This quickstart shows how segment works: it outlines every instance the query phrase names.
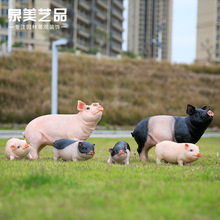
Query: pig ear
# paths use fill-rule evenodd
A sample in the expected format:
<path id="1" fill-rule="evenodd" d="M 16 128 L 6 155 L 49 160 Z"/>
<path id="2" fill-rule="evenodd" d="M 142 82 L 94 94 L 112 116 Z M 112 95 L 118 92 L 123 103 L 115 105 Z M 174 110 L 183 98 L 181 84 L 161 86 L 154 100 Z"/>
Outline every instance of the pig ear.
<path id="1" fill-rule="evenodd" d="M 185 148 L 188 149 L 189 145 L 187 144 L 185 144 Z"/>
<path id="2" fill-rule="evenodd" d="M 113 151 L 113 149 L 111 148 L 109 148 L 109 152 L 112 153 Z"/>
<path id="3" fill-rule="evenodd" d="M 195 110 L 195 107 L 189 104 L 188 103 L 186 112 L 189 116 L 190 115 L 194 114 Z"/>
<path id="4" fill-rule="evenodd" d="M 78 103 L 77 110 L 80 111 L 84 110 L 86 105 L 85 103 L 79 100 L 78 99 Z"/>
<path id="5" fill-rule="evenodd" d="M 12 145 L 9 147 L 13 150 L 17 148 L 13 145 Z"/>
<path id="6" fill-rule="evenodd" d="M 206 105 L 201 108 L 202 109 L 208 111 L 210 110 L 210 105 L 206 106 Z"/>

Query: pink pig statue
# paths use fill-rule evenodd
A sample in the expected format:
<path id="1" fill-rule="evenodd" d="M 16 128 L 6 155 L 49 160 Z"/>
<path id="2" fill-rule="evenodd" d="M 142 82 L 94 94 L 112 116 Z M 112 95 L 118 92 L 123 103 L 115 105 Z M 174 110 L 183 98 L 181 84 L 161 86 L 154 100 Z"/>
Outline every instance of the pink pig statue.
<path id="1" fill-rule="evenodd" d="M 53 145 L 54 142 L 59 139 L 65 138 L 84 141 L 88 139 L 95 128 L 97 124 L 101 119 L 104 108 L 98 103 L 93 103 L 90 105 L 86 105 L 83 101 L 78 101 L 78 105 L 77 108 L 79 112 L 78 114 L 61 114 L 47 115 L 41 116 L 31 121 L 27 126 L 23 134 L 23 135 L 30 144 L 30 151 L 33 159 L 39 159 L 39 151 L 47 145 Z"/>
<path id="2" fill-rule="evenodd" d="M 5 153 L 7 160 L 17 160 L 24 159 L 29 158 L 27 159 L 32 159 L 32 157 L 30 153 L 30 149 L 28 144 L 27 144 L 25 140 L 21 140 L 17 138 L 12 138 L 8 140 L 5 147 Z"/>
<path id="3" fill-rule="evenodd" d="M 200 155 L 199 148 L 195 144 L 187 143 L 178 143 L 170 141 L 163 141 L 159 143 L 156 146 L 155 153 L 156 151 L 156 162 L 159 166 L 161 164 L 161 160 L 172 163 L 177 163 L 181 166 L 183 166 L 183 164 L 190 163 L 194 161 L 199 159 Z"/>

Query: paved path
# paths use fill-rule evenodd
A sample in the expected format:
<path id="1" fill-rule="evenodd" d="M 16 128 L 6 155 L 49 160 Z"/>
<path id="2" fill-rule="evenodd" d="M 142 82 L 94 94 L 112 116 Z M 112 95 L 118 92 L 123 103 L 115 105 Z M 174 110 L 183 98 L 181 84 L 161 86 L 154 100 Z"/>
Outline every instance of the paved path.
<path id="1" fill-rule="evenodd" d="M 131 134 L 132 131 L 125 131 L 117 130 L 113 131 L 105 130 L 96 130 L 92 133 L 91 137 L 98 138 L 127 138 L 132 137 Z M 0 130 L 0 139 L 8 139 L 14 137 L 19 138 L 23 138 L 22 134 L 23 130 Z M 220 132 L 207 132 L 201 137 L 220 137 Z"/>

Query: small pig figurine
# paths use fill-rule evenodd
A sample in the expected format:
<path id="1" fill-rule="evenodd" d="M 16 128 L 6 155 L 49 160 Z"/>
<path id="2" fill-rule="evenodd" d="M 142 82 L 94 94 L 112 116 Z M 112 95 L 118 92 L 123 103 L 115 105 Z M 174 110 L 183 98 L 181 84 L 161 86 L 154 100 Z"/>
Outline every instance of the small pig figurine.
<path id="1" fill-rule="evenodd" d="M 149 117 L 139 122 L 133 132 L 132 135 L 135 139 L 138 145 L 138 150 L 140 160 L 145 161 L 148 159 L 148 151 L 154 146 L 158 143 L 167 140 L 173 141 L 179 143 L 191 143 L 195 144 L 201 137 L 213 119 L 214 113 L 210 110 L 210 106 L 204 106 L 200 109 L 196 109 L 193 105 L 187 105 L 186 113 L 189 115 L 187 117 L 171 116 L 165 115 L 161 115 Z"/>
<path id="2" fill-rule="evenodd" d="M 60 157 L 65 161 L 71 160 L 74 161 L 87 160 L 92 158 L 95 153 L 94 148 L 95 144 L 91 144 L 90 142 L 84 141 L 75 141 L 70 139 L 62 138 L 64 139 L 60 139 L 54 142 L 53 146 L 53 150 L 54 158 L 53 156 L 54 161 L 57 161 Z"/>
<path id="3" fill-rule="evenodd" d="M 83 101 L 78 101 L 78 105 L 77 108 L 79 112 L 78 114 L 59 114 L 47 115 L 41 116 L 31 121 L 27 126 L 23 134 L 23 135 L 30 144 L 30 150 L 31 154 L 34 159 L 39 159 L 39 153 L 44 146 L 48 145 L 52 145 L 57 140 L 62 138 L 66 138 L 74 140 L 80 140 L 84 141 L 88 139 L 95 128 L 97 124 L 100 120 L 102 116 L 103 108 L 99 103 L 93 103 L 90 105 L 86 105 Z"/>
<path id="4" fill-rule="evenodd" d="M 108 163 L 114 163 L 125 164 L 129 164 L 130 152 L 130 147 L 128 143 L 124 141 L 120 141 L 116 143 L 113 149 L 111 148 L 110 147 L 109 151 L 111 154 L 107 162 Z"/>
<path id="5" fill-rule="evenodd" d="M 21 140 L 17 138 L 12 138 L 7 141 L 5 148 L 5 153 L 7 160 L 19 160 L 29 158 L 27 159 L 32 159 L 32 157 L 30 153 L 30 149 L 28 144 L 27 144 L 25 140 Z"/>
<path id="6" fill-rule="evenodd" d="M 188 143 L 178 143 L 170 141 L 163 141 L 159 143 L 156 146 L 155 153 L 156 151 L 156 162 L 159 166 L 161 164 L 161 160 L 165 160 L 167 162 L 173 163 L 177 163 L 181 166 L 183 166 L 183 164 L 190 163 L 198 159 L 199 159 L 200 155 L 199 149 L 196 145 Z"/>

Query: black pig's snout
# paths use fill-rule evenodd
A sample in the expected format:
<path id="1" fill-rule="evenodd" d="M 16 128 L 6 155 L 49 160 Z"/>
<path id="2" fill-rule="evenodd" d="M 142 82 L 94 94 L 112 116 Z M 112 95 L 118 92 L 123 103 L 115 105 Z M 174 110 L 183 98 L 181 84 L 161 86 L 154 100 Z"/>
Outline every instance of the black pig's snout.
<path id="1" fill-rule="evenodd" d="M 214 113 L 210 110 L 206 113 L 211 117 L 215 116 L 214 115 Z"/>

